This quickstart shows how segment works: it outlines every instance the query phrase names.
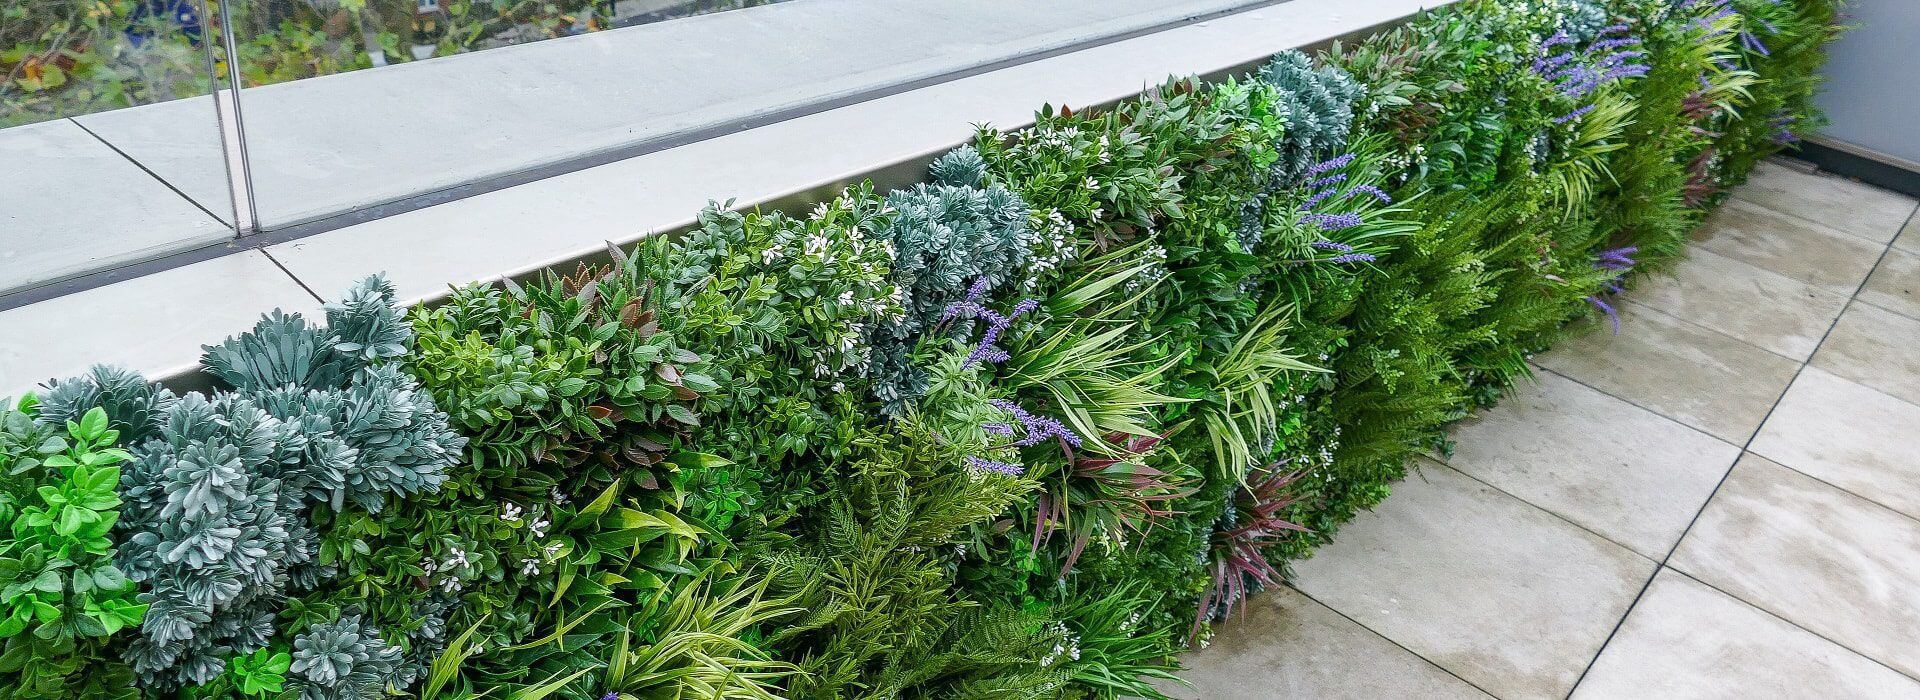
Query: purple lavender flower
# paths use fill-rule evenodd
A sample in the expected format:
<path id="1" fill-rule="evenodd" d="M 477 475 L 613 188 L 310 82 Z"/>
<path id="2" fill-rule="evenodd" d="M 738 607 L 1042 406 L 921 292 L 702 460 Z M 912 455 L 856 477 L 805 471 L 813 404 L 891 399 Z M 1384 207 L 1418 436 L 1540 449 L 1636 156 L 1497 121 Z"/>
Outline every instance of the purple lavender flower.
<path id="1" fill-rule="evenodd" d="M 1310 209 L 1329 197 L 1337 193 L 1339 188 L 1332 186 L 1321 189 L 1302 202 L 1301 209 Z"/>
<path id="2" fill-rule="evenodd" d="M 1335 231 L 1362 225 L 1364 222 L 1358 214 L 1350 213 L 1315 213 L 1303 217 L 1301 221 L 1316 223 L 1322 231 Z"/>
<path id="3" fill-rule="evenodd" d="M 972 284 L 966 297 L 949 305 L 942 313 L 942 321 L 966 315 L 986 321 L 987 329 L 962 365 L 967 368 L 982 360 L 993 365 L 1010 359 L 1010 353 L 994 345 L 1002 334 L 1011 326 L 1014 319 L 1037 308 L 1038 300 L 1025 299 L 1017 303 L 1009 313 L 1004 315 L 987 308 L 982 303 L 987 290 L 987 279 L 982 277 Z"/>
<path id="4" fill-rule="evenodd" d="M 1774 129 L 1771 139 L 1774 143 L 1781 145 L 1789 145 L 1801 139 L 1791 130 L 1798 118 L 1782 110 L 1775 114 L 1769 121 L 1769 125 Z"/>
<path id="5" fill-rule="evenodd" d="M 1336 173 L 1336 174 L 1325 176 L 1307 183 L 1306 187 L 1311 188 L 1325 187 L 1338 184 L 1345 181 L 1348 176 L 1344 173 Z"/>
<path id="6" fill-rule="evenodd" d="M 1011 401 L 1002 399 L 989 400 L 989 404 L 1011 414 L 1017 422 L 1025 428 L 1027 433 L 1026 437 L 1012 444 L 1016 446 L 1023 447 L 1039 444 L 1053 437 L 1058 437 L 1077 449 L 1082 446 L 1081 438 L 1059 421 L 1050 417 L 1033 415 Z"/>
<path id="7" fill-rule="evenodd" d="M 966 456 L 964 461 L 971 467 L 984 471 L 1015 477 L 1023 475 L 1025 471 L 1023 465 L 992 460 L 974 456 Z"/>
<path id="8" fill-rule="evenodd" d="M 1629 25 L 1622 23 L 1607 26 L 1600 29 L 1595 35 L 1602 37 L 1618 33 L 1623 33 L 1630 30 Z"/>
<path id="9" fill-rule="evenodd" d="M 1353 247 L 1347 244 L 1323 239 L 1314 241 L 1309 245 L 1324 250 L 1330 250 L 1340 252 L 1353 252 Z"/>
<path id="10" fill-rule="evenodd" d="M 1749 31 L 1742 31 L 1739 35 L 1742 44 L 1750 50 L 1763 56 L 1771 56 L 1770 52 L 1763 42 L 1754 34 Z"/>
<path id="11" fill-rule="evenodd" d="M 1552 122 L 1556 124 L 1563 124 L 1581 117 L 1593 111 L 1596 107 L 1595 105 L 1586 105 L 1567 114 L 1553 119 Z"/>
<path id="12" fill-rule="evenodd" d="M 1604 269 L 1625 271 L 1638 263 L 1630 256 L 1638 252 L 1638 248 L 1633 245 L 1620 248 L 1605 250 L 1598 253 L 1595 266 Z"/>
<path id="13" fill-rule="evenodd" d="M 1560 45 L 1569 44 L 1573 43 L 1572 38 L 1563 30 L 1556 32 L 1542 42 L 1541 48 L 1545 49 Z"/>
<path id="14" fill-rule="evenodd" d="M 1366 253 L 1355 252 L 1336 256 L 1327 260 L 1327 262 L 1337 264 L 1343 264 L 1359 262 L 1372 262 L 1376 260 L 1376 256 Z"/>
<path id="15" fill-rule="evenodd" d="M 1628 36 L 1614 38 L 1602 39 L 1591 43 L 1585 52 L 1592 54 L 1624 47 L 1637 45 L 1642 42 L 1638 37 Z"/>
<path id="16" fill-rule="evenodd" d="M 1381 204 L 1391 204 L 1393 200 L 1389 195 L 1377 187 L 1372 185 L 1359 185 L 1350 190 L 1349 197 L 1356 193 L 1362 193 L 1370 195 L 1377 199 Z"/>
<path id="17" fill-rule="evenodd" d="M 1592 304 L 1607 316 L 1611 324 L 1613 334 L 1618 335 L 1620 328 L 1620 318 L 1616 309 L 1596 295 L 1586 297 L 1586 301 Z"/>
<path id="18" fill-rule="evenodd" d="M 1345 167 L 1354 160 L 1354 155 L 1349 153 L 1319 163 L 1309 168 L 1306 173 L 1306 177 L 1315 177 L 1330 171 Z"/>

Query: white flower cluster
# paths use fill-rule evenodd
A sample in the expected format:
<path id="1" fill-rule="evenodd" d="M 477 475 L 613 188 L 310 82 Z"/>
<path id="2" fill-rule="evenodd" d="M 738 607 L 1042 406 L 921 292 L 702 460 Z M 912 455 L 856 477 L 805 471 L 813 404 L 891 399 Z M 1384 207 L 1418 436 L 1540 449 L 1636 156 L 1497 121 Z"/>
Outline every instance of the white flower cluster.
<path id="1" fill-rule="evenodd" d="M 1157 243 L 1152 243 L 1141 251 L 1144 269 L 1126 282 L 1122 287 L 1123 294 L 1132 294 L 1157 283 L 1170 273 L 1167 265 L 1168 255 L 1166 249 Z M 1154 238 L 1154 232 L 1149 229 L 1148 238 Z"/>
<path id="2" fill-rule="evenodd" d="M 1029 253 L 1027 266 L 1020 282 L 1022 292 L 1031 292 L 1036 289 L 1039 281 L 1049 272 L 1077 259 L 1078 251 L 1073 244 L 1075 227 L 1067 217 L 1057 209 L 1049 209 L 1043 217 L 1036 212 L 1032 219 L 1032 224 L 1024 233 L 1025 239 L 1021 242 Z"/>
<path id="3" fill-rule="evenodd" d="M 1049 624 L 1061 636 L 1062 641 L 1056 643 L 1052 650 L 1040 660 L 1040 666 L 1045 667 L 1050 667 L 1062 657 L 1076 661 L 1080 658 L 1081 652 L 1078 642 L 1078 637 L 1072 633 L 1064 623 L 1057 621 Z"/>

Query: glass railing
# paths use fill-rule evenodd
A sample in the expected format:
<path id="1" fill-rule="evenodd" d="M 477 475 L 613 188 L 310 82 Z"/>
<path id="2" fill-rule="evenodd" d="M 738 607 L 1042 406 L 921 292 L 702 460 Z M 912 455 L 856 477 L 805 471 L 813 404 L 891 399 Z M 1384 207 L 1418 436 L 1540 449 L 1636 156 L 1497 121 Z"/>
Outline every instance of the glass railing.
<path id="1" fill-rule="evenodd" d="M 1064 0 L 1050 4 L 965 0 L 891 5 L 883 12 L 864 2 L 757 0 L 0 0 L 0 309 L 123 277 L 120 267 L 163 269 L 235 249 L 263 246 L 852 102 L 1034 55 L 1238 8 L 1264 0 Z"/>
<path id="2" fill-rule="evenodd" d="M 5 0 L 0 10 L 0 295 L 45 286 L 85 274 L 223 242 L 235 235 L 235 211 L 229 191 L 225 149 L 214 99 L 218 38 L 213 19 L 198 0 Z M 157 179 L 138 157 L 165 159 L 180 185 Z M 129 111 L 160 109 L 159 120 L 126 120 Z"/>

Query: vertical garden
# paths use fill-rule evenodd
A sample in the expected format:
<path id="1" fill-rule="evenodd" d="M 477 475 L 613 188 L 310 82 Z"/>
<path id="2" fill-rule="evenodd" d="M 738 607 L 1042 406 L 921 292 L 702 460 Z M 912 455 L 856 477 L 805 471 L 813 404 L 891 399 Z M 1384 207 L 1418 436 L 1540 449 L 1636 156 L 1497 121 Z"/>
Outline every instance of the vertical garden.
<path id="1" fill-rule="evenodd" d="M 525 283 L 467 286 L 436 306 L 398 310 L 378 277 L 348 290 L 317 319 L 273 312 L 248 332 L 207 347 L 203 363 L 217 391 L 177 395 L 113 367 L 53 382 L 0 413 L 0 698 L 951 698 L 1159 697 L 1183 649 L 1206 642 L 1213 624 L 1388 493 L 1418 451 L 1447 448 L 1443 430 L 1528 374 L 1527 360 L 1586 316 L 1604 322 L 1634 275 L 1672 260 L 1723 188 L 1811 123 L 1810 99 L 1838 0 L 1470 0 L 1317 56 L 1286 51 L 1253 73 L 1216 83 L 1176 78 L 1110 110 L 1046 106 L 1027 130 L 991 130 L 933 162 L 929 182 L 886 193 L 856 186 L 806 212 L 705 210 L 694 229 Z"/>

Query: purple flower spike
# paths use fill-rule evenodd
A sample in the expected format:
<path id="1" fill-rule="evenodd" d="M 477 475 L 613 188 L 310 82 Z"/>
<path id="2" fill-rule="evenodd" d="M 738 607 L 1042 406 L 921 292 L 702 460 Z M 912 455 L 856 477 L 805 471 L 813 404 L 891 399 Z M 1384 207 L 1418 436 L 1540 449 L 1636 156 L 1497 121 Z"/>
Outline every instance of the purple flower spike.
<path id="1" fill-rule="evenodd" d="M 1563 124 L 1581 117 L 1593 111 L 1596 107 L 1595 105 L 1587 105 L 1559 117 L 1554 118 L 1552 122 L 1556 124 Z"/>
<path id="2" fill-rule="evenodd" d="M 984 471 L 1010 476 L 1017 477 L 1024 474 L 1024 467 L 1017 464 L 986 459 L 974 456 L 967 456 L 964 461 L 971 467 Z"/>
<path id="3" fill-rule="evenodd" d="M 1302 223 L 1310 221 L 1316 223 L 1322 231 L 1335 231 L 1362 225 L 1364 222 L 1358 214 L 1348 213 L 1329 214 L 1325 213 L 1315 213 L 1302 218 Z"/>
<path id="4" fill-rule="evenodd" d="M 1565 44 L 1570 44 L 1574 41 L 1564 30 L 1556 32 L 1542 42 L 1541 47 L 1543 49 Z"/>
<path id="5" fill-rule="evenodd" d="M 1337 194 L 1339 188 L 1330 186 L 1322 189 L 1312 195 L 1301 203 L 1301 208 L 1306 209 L 1310 209 L 1334 194 Z"/>
<path id="6" fill-rule="evenodd" d="M 1617 310 L 1596 295 L 1586 297 L 1586 300 L 1592 304 L 1601 311 L 1609 318 L 1612 328 L 1613 334 L 1618 335 L 1620 328 L 1620 319 Z"/>
<path id="7" fill-rule="evenodd" d="M 1345 181 L 1348 176 L 1344 173 L 1336 173 L 1312 181 L 1307 184 L 1307 188 L 1314 188 L 1331 186 Z"/>
<path id="8" fill-rule="evenodd" d="M 1636 37 L 1627 36 L 1615 38 L 1603 39 L 1595 42 L 1588 47 L 1587 52 L 1591 54 L 1640 44 L 1641 40 Z"/>
<path id="9" fill-rule="evenodd" d="M 1354 154 L 1345 154 L 1322 162 L 1310 167 L 1305 176 L 1312 177 L 1318 176 L 1330 171 L 1342 168 L 1351 163 L 1354 158 Z"/>
<path id="10" fill-rule="evenodd" d="M 1393 200 L 1389 195 L 1377 187 L 1372 185 L 1360 185 L 1353 188 L 1349 193 L 1349 197 L 1356 193 L 1364 193 L 1372 196 L 1382 204 L 1391 204 Z"/>
<path id="11" fill-rule="evenodd" d="M 1763 42 L 1753 33 L 1744 31 L 1739 34 L 1742 43 L 1749 49 L 1763 56 L 1771 56 L 1770 52 Z"/>
<path id="12" fill-rule="evenodd" d="M 1366 253 L 1348 253 L 1328 259 L 1328 263 L 1343 264 L 1361 262 L 1372 262 L 1376 260 L 1376 256 Z"/>
<path id="13" fill-rule="evenodd" d="M 1013 443 L 1014 446 L 1023 447 L 1035 445 L 1054 437 L 1062 439 L 1075 448 L 1083 446 L 1080 437 L 1059 421 L 1049 417 L 1032 415 L 1011 401 L 1001 399 L 989 400 L 989 404 L 1013 415 L 1014 419 L 1026 429 L 1026 437 Z"/>
<path id="14" fill-rule="evenodd" d="M 1313 247 L 1324 250 L 1330 250 L 1344 253 L 1353 251 L 1353 247 L 1347 244 L 1328 240 L 1317 240 L 1309 244 Z"/>
<path id="15" fill-rule="evenodd" d="M 1014 319 L 1037 308 L 1038 300 L 1025 299 L 1015 305 L 1008 314 L 1003 315 L 985 307 L 982 303 L 987 290 L 986 277 L 981 277 L 972 285 L 966 298 L 951 304 L 943 311 L 942 321 L 965 315 L 987 321 L 987 329 L 962 365 L 967 368 L 980 361 L 996 364 L 1010 359 L 1010 353 L 994 345 L 1002 334 L 1011 326 Z"/>

